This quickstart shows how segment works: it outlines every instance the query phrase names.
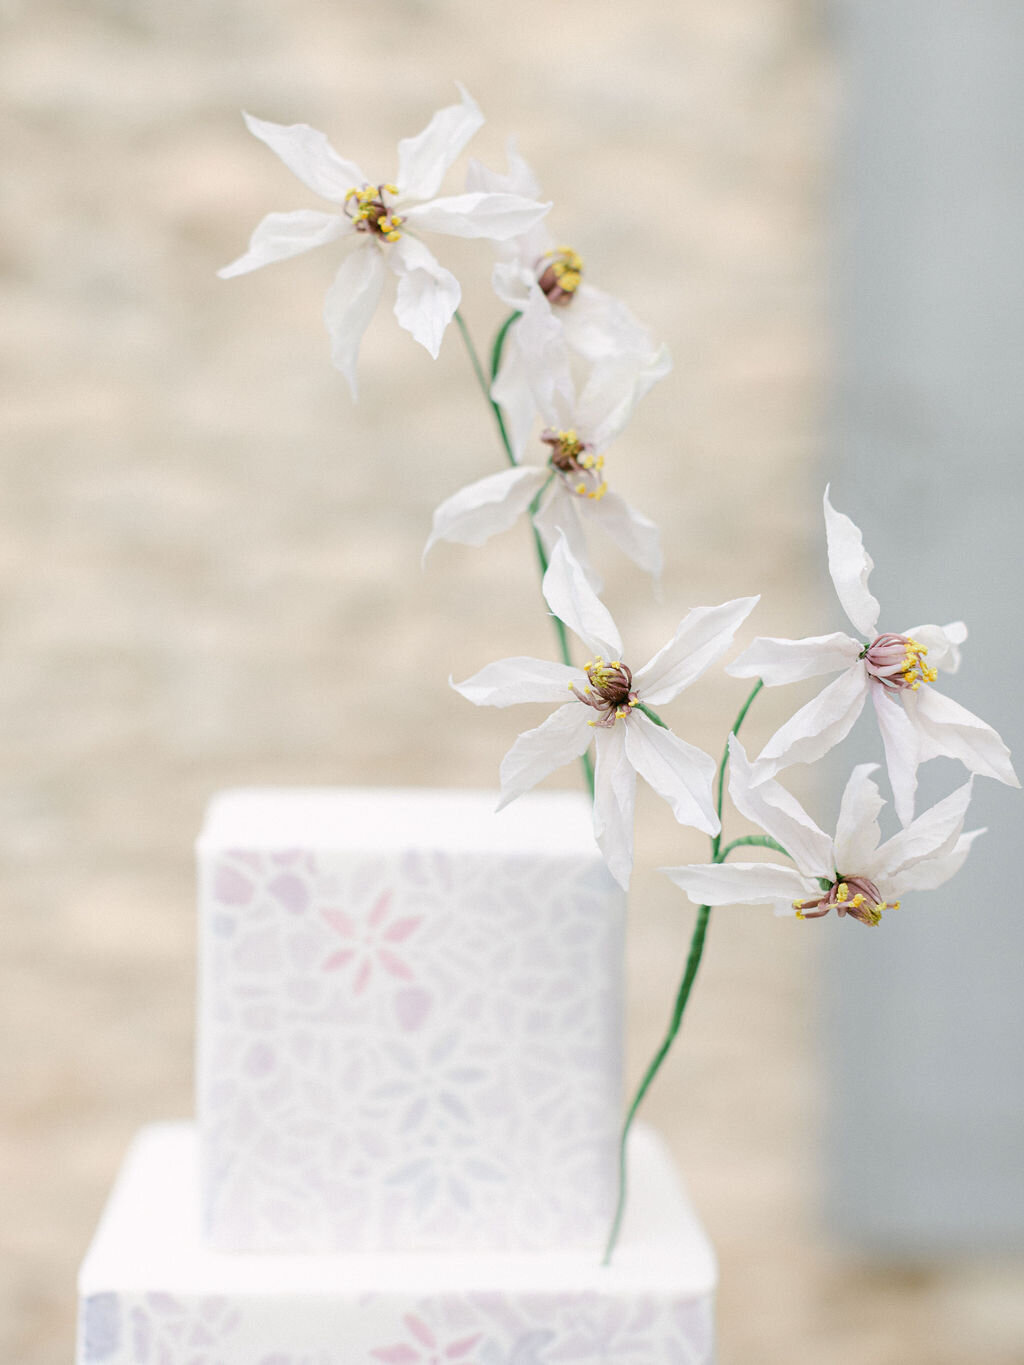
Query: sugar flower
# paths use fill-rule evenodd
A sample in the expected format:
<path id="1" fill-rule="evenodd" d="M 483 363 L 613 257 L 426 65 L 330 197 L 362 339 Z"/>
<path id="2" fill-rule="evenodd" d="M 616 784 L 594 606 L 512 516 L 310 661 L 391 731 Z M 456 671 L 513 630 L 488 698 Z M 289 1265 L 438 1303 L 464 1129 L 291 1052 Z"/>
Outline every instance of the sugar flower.
<path id="1" fill-rule="evenodd" d="M 650 333 L 621 301 L 586 280 L 583 259 L 573 247 L 558 243 L 540 220 L 524 233 L 495 245 L 500 259 L 492 275 L 495 292 L 512 309 L 522 312 L 536 300 L 554 317 L 570 350 L 592 363 L 629 355 L 640 361 L 658 352 Z M 520 457 L 531 432 L 535 411 L 527 366 L 529 345 L 518 322 L 509 330 L 493 395 L 503 408 L 514 449 Z M 476 160 L 470 162 L 467 177 L 468 190 L 516 194 L 533 200 L 541 198 L 538 180 L 510 137 L 506 151 L 508 168 L 505 174 L 495 173 Z"/>
<path id="2" fill-rule="evenodd" d="M 565 342 L 560 331 L 532 304 L 522 318 L 529 340 L 538 404 L 549 425 L 540 432 L 537 447 L 544 463 L 519 465 L 481 479 L 455 493 L 436 509 L 425 553 L 440 539 L 477 546 L 509 527 L 529 508 L 548 555 L 561 534 L 597 592 L 602 583 L 589 558 L 586 530 L 594 526 L 613 541 L 631 559 L 658 579 L 663 559 L 657 525 L 608 488 L 603 452 L 626 425 L 638 401 L 668 369 L 667 356 L 610 358 L 595 366 L 578 399 L 571 379 Z"/>
<path id="3" fill-rule="evenodd" d="M 878 765 L 865 764 L 854 768 L 843 796 L 834 840 L 825 835 L 788 791 L 771 778 L 756 784 L 744 750 L 734 735 L 730 741 L 730 794 L 737 809 L 782 845 L 793 859 L 792 867 L 769 862 L 701 865 L 663 869 L 696 905 L 772 903 L 777 914 L 794 914 L 805 919 L 822 917 L 832 910 L 868 925 L 878 925 L 883 911 L 900 908 L 900 898 L 909 891 L 935 889 L 958 872 L 980 830 L 962 834 L 973 778 L 882 844 L 877 817 L 884 803 L 870 775 Z"/>
<path id="4" fill-rule="evenodd" d="M 506 659 L 489 665 L 454 688 L 475 704 L 503 707 L 521 702 L 563 702 L 538 728 L 522 733 L 500 765 L 502 807 L 563 765 L 581 756 L 593 742 L 595 749 L 594 831 L 605 860 L 619 884 L 627 888 L 632 866 L 635 783 L 638 772 L 671 806 L 678 821 L 713 835 L 720 829 L 712 795 L 715 760 L 645 715 L 643 706 L 658 706 L 675 698 L 729 648 L 735 632 L 757 602 L 757 597 L 737 599 L 719 606 L 693 608 L 681 622 L 672 640 L 642 667 L 634 671 L 623 661 L 619 632 L 607 608 L 599 601 L 563 536 L 556 542 L 543 583 L 543 593 L 553 613 L 577 635 L 593 656 L 582 668 L 524 657 Z"/>
<path id="5" fill-rule="evenodd" d="M 346 256 L 326 297 L 324 319 L 331 338 L 333 364 L 345 375 L 355 397 L 357 357 L 361 339 L 378 304 L 388 267 L 398 279 L 395 312 L 399 324 L 436 358 L 444 332 L 460 302 L 460 287 L 454 276 L 439 264 L 418 234 L 423 231 L 469 238 L 506 239 L 529 229 L 550 208 L 517 194 L 479 192 L 436 198 L 443 176 L 484 120 L 472 97 L 460 86 L 461 103 L 439 110 L 419 135 L 398 142 L 398 168 L 394 180 L 371 181 L 355 162 L 338 156 L 324 134 L 304 124 L 284 126 L 244 116 L 250 131 L 270 147 L 306 186 L 341 209 L 331 213 L 307 210 L 267 215 L 255 229 L 247 252 L 218 273 L 229 278 L 344 237 L 360 247 Z"/>
<path id="6" fill-rule="evenodd" d="M 866 586 L 873 563 L 864 548 L 861 533 L 851 519 L 831 508 L 827 488 L 824 499 L 829 569 L 841 605 L 861 638 L 839 633 L 797 640 L 759 638 L 725 670 L 735 677 L 761 677 L 768 687 L 838 671 L 841 675 L 771 736 L 755 763 L 755 778 L 762 780 L 797 762 L 814 762 L 848 734 L 870 694 L 878 720 L 897 814 L 904 825 L 912 819 L 919 764 L 941 754 L 960 760 L 969 771 L 1019 787 L 1007 747 L 993 728 L 933 688 L 940 669 L 955 673 L 967 630 L 963 622 L 915 627 L 903 633 L 878 633 L 880 606 Z"/>

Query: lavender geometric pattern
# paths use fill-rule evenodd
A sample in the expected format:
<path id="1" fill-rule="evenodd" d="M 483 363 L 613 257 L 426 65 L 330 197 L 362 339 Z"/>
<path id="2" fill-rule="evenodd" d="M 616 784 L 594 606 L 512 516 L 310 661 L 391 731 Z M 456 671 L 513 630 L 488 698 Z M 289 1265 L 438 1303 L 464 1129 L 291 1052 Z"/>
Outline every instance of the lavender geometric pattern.
<path id="1" fill-rule="evenodd" d="M 623 898 L 597 858 L 509 853 L 254 851 L 209 850 L 200 860 L 201 962 L 199 1097 L 205 1225 L 210 1244 L 220 1250 L 279 1251 L 597 1248 L 607 1228 L 615 1189 L 615 1151 L 621 1099 L 621 998 Z"/>
<path id="2" fill-rule="evenodd" d="M 402 1304 L 389 1295 L 365 1296 L 309 1331 L 308 1345 L 277 1347 L 267 1300 L 258 1298 L 177 1297 L 166 1294 L 97 1295 L 83 1304 L 84 1350 L 78 1365 L 710 1365 L 714 1353 L 710 1298 L 671 1301 L 650 1296 L 603 1295 L 592 1293 L 559 1296 L 479 1294 L 455 1295 Z M 86 1326 L 99 1298 L 106 1300 L 101 1311 L 106 1328 L 99 1339 Z"/>

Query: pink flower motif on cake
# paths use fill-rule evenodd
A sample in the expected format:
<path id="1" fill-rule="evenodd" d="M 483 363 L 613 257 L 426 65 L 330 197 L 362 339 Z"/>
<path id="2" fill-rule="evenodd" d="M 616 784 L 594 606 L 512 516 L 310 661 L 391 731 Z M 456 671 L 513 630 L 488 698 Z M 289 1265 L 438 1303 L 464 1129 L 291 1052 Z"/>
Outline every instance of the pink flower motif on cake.
<path id="1" fill-rule="evenodd" d="M 479 1365 L 480 1358 L 475 1349 L 481 1341 L 481 1335 L 478 1331 L 470 1335 L 442 1340 L 419 1315 L 409 1313 L 404 1316 L 404 1324 L 408 1333 L 407 1341 L 371 1350 L 369 1356 L 385 1365 L 441 1365 L 445 1362 L 459 1362 L 463 1365 Z"/>
<path id="2" fill-rule="evenodd" d="M 320 913 L 342 943 L 322 962 L 322 970 L 326 973 L 348 968 L 348 979 L 353 995 L 362 995 L 377 970 L 398 981 L 411 982 L 414 978 L 413 968 L 401 954 L 401 948 L 422 923 L 422 916 L 395 916 L 393 912 L 394 891 L 386 890 L 377 897 L 368 915 L 363 917 L 338 908 L 326 908 Z"/>

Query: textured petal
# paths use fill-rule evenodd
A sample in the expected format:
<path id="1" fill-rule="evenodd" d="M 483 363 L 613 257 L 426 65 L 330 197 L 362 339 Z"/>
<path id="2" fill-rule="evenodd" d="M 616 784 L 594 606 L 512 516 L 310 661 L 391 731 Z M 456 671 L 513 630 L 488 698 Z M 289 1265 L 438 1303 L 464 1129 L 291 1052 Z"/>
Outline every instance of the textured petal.
<path id="1" fill-rule="evenodd" d="M 301 210 L 289 213 L 271 213 L 258 224 L 251 237 L 248 250 L 234 261 L 217 272 L 220 278 L 230 278 L 296 255 L 346 235 L 352 227 L 344 216 L 309 210 Z"/>
<path id="2" fill-rule="evenodd" d="M 874 862 L 874 870 L 884 877 L 898 877 L 921 862 L 944 856 L 951 852 L 962 832 L 972 792 L 973 779 L 969 779 L 961 787 L 920 815 L 911 823 L 877 850 Z"/>
<path id="3" fill-rule="evenodd" d="M 493 662 L 462 683 L 450 682 L 453 689 L 475 704 L 503 707 L 524 702 L 564 702 L 568 700 L 570 683 L 575 682 L 581 689 L 586 680 L 582 672 L 563 663 L 520 656 Z M 573 704 L 585 711 L 591 710 L 577 701 Z"/>
<path id="4" fill-rule="evenodd" d="M 758 602 L 758 596 L 733 600 L 714 607 L 694 607 L 681 622 L 672 640 L 634 674 L 634 685 L 644 701 L 656 706 L 672 699 L 695 680 L 731 646 L 736 631 Z"/>
<path id="5" fill-rule="evenodd" d="M 514 193 L 527 198 L 536 199 L 540 197 L 540 185 L 532 169 L 519 152 L 514 134 L 506 138 L 505 151 L 508 169 L 504 174 L 493 171 L 475 158 L 470 160 L 467 167 L 466 185 L 468 190 L 477 191 Z"/>
<path id="6" fill-rule="evenodd" d="M 606 493 L 602 498 L 582 500 L 588 520 L 600 528 L 622 551 L 630 559 L 653 577 L 656 583 L 660 578 L 663 565 L 660 531 L 655 523 L 632 507 L 618 494 Z"/>
<path id="7" fill-rule="evenodd" d="M 538 411 L 546 424 L 556 429 L 565 429 L 577 425 L 575 391 L 570 368 L 570 355 L 563 327 L 539 287 L 533 283 L 519 321 L 516 325 L 517 339 L 525 361 L 527 375 Z"/>
<path id="8" fill-rule="evenodd" d="M 595 838 L 612 875 L 623 889 L 628 889 L 633 859 L 633 834 L 636 772 L 626 753 L 623 727 L 617 723 L 610 729 L 593 728 L 591 732 L 595 737 L 595 794 L 593 816 Z"/>
<path id="9" fill-rule="evenodd" d="M 244 118 L 249 130 L 275 152 L 289 169 L 313 192 L 333 202 L 343 202 L 349 189 L 363 186 L 369 182 L 357 163 L 339 156 L 330 144 L 325 134 L 304 124 L 282 125 L 257 119 L 245 113 Z"/>
<path id="10" fill-rule="evenodd" d="M 843 633 L 834 633 L 829 635 L 792 640 L 764 637 L 759 637 L 724 670 L 730 676 L 742 678 L 760 677 L 767 687 L 799 681 L 848 668 L 856 662 L 863 649 L 862 643 Z"/>
<path id="11" fill-rule="evenodd" d="M 866 670 L 859 664 L 847 670 L 831 683 L 815 698 L 804 706 L 769 739 L 756 762 L 756 780 L 760 781 L 795 763 L 809 763 L 817 760 L 843 739 L 852 728 L 863 707 L 868 689 Z"/>
<path id="12" fill-rule="evenodd" d="M 966 640 L 968 631 L 965 623 L 959 621 L 950 623 L 943 627 L 929 624 L 917 626 L 904 633 L 926 647 L 928 664 L 944 672 L 955 673 L 960 666 L 961 658 L 959 646 Z"/>
<path id="13" fill-rule="evenodd" d="M 740 741 L 734 734 L 729 741 L 730 766 L 729 781 L 730 796 L 738 812 L 760 827 L 787 850 L 801 872 L 810 877 L 832 876 L 835 870 L 835 857 L 832 840 L 817 826 L 794 797 L 776 782 L 770 779 L 755 784 L 756 768 L 751 765 Z"/>
<path id="14" fill-rule="evenodd" d="M 494 241 L 502 241 L 519 236 L 535 225 L 551 208 L 551 203 L 539 203 L 517 195 L 503 194 L 470 193 L 458 196 L 439 198 L 404 210 L 404 216 L 411 229 L 432 231 L 463 238 L 488 238 Z"/>
<path id="15" fill-rule="evenodd" d="M 617 355 L 596 363 L 580 396 L 577 411 L 577 426 L 598 451 L 603 450 L 622 432 L 639 402 L 656 382 L 671 371 L 671 360 L 667 347 L 662 346 L 658 351 L 643 357 Z"/>
<path id="16" fill-rule="evenodd" d="M 868 874 L 876 865 L 875 857 L 881 836 L 877 818 L 885 803 L 871 774 L 877 770 L 878 764 L 865 764 L 855 767 L 844 790 L 836 829 L 835 844 L 836 869 L 847 875 Z"/>
<path id="17" fill-rule="evenodd" d="M 905 872 L 891 878 L 886 887 L 885 893 L 889 899 L 899 898 L 908 892 L 934 890 L 949 880 L 961 869 L 975 839 L 987 831 L 982 828 L 961 835 L 951 851 L 941 856 L 915 865 Z"/>
<path id="18" fill-rule="evenodd" d="M 324 306 L 324 320 L 331 338 L 332 363 L 347 379 L 354 399 L 357 394 L 356 368 L 360 343 L 379 302 L 384 280 L 384 269 L 379 250 L 370 243 L 353 250 L 341 265 L 327 294 Z"/>
<path id="19" fill-rule="evenodd" d="M 817 891 L 817 882 L 802 877 L 795 869 L 769 862 L 706 864 L 659 869 L 683 890 L 695 905 L 774 904 L 778 910 L 792 909 L 792 901 L 806 898 Z"/>
<path id="20" fill-rule="evenodd" d="M 593 565 L 588 549 L 582 514 L 589 505 L 571 493 L 561 479 L 555 477 L 544 496 L 533 520 L 549 560 L 560 539 L 564 539 L 568 552 L 578 564 L 594 594 L 600 594 L 604 582 Z"/>
<path id="21" fill-rule="evenodd" d="M 457 83 L 462 103 L 443 108 L 436 113 L 425 128 L 415 137 L 403 139 L 398 143 L 398 170 L 396 179 L 402 199 L 425 200 L 435 196 L 446 172 L 484 121 L 481 111 L 463 86 Z"/>
<path id="22" fill-rule="evenodd" d="M 446 329 L 459 305 L 461 291 L 457 279 L 438 263 L 426 246 L 415 238 L 406 236 L 388 248 L 387 259 L 398 278 L 398 286 L 394 311 L 400 326 L 407 331 L 436 359 Z"/>
<path id="23" fill-rule="evenodd" d="M 587 718 L 590 709 L 577 702 L 573 702 L 559 708 L 538 727 L 520 735 L 503 760 L 500 768 L 501 796 L 500 809 L 541 781 L 557 768 L 578 758 L 590 745 L 594 732 Z"/>
<path id="24" fill-rule="evenodd" d="M 585 643 L 590 651 L 611 658 L 620 658 L 622 651 L 621 640 L 616 626 L 610 614 L 587 581 L 584 571 L 562 537 L 554 546 L 542 585 L 544 597 L 554 614 Z"/>
<path id="25" fill-rule="evenodd" d="M 547 476 L 546 470 L 533 466 L 507 469 L 479 480 L 463 488 L 444 501 L 434 512 L 431 533 L 424 551 L 425 556 L 439 539 L 474 546 L 482 545 L 492 536 L 509 528 L 528 507 L 542 486 Z"/>
<path id="26" fill-rule="evenodd" d="M 861 531 L 850 518 L 832 509 L 826 488 L 824 500 L 829 569 L 839 600 L 852 624 L 869 642 L 877 633 L 877 624 L 880 612 L 879 604 L 866 585 L 874 564 L 864 547 Z"/>
<path id="27" fill-rule="evenodd" d="M 490 397 L 501 408 L 507 433 L 516 459 L 521 461 L 535 425 L 538 413 L 527 363 L 518 338 L 519 323 L 512 326 L 507 334 L 498 373 L 491 386 Z"/>
<path id="28" fill-rule="evenodd" d="M 698 748 L 685 742 L 669 730 L 658 726 L 641 713 L 635 712 L 622 722 L 626 755 L 638 773 L 671 806 L 677 821 L 713 836 L 721 830 L 715 808 L 712 786 L 717 768 L 715 760 Z"/>
<path id="29" fill-rule="evenodd" d="M 573 351 L 592 362 L 620 358 L 624 356 L 649 357 L 658 353 L 650 333 L 619 299 L 584 282 L 578 289 L 570 304 L 560 310 L 568 341 Z"/>
<path id="30" fill-rule="evenodd" d="M 927 747 L 923 755 L 927 757 L 942 754 L 958 759 L 969 771 L 990 777 L 1015 787 L 1021 786 L 1012 765 L 1009 750 L 995 730 L 956 702 L 924 685 L 917 691 L 904 692 L 904 702 L 908 716 L 923 737 Z"/>
<path id="31" fill-rule="evenodd" d="M 897 815 L 903 825 L 908 824 L 913 817 L 917 780 L 917 769 L 921 761 L 921 738 L 899 699 L 892 696 L 879 683 L 871 683 L 870 691 L 884 747 L 887 769 Z"/>

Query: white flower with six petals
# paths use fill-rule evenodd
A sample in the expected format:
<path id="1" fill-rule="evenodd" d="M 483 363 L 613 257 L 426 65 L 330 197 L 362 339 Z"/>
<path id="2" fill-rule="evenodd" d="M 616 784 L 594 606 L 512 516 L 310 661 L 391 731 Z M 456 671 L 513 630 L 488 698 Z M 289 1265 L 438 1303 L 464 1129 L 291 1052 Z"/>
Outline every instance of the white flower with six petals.
<path id="1" fill-rule="evenodd" d="M 866 587 L 873 563 L 864 548 L 861 533 L 849 517 L 832 509 L 826 488 L 824 499 L 829 569 L 839 600 L 861 639 L 839 633 L 793 641 L 760 637 L 725 670 L 733 677 L 760 677 L 770 687 L 842 670 L 840 676 L 786 722 L 768 741 L 754 764 L 755 780 L 762 781 L 793 764 L 814 762 L 848 735 L 870 694 L 877 715 L 896 811 L 903 825 L 912 820 L 919 764 L 942 754 L 961 761 L 968 770 L 1019 787 L 1008 750 L 996 731 L 962 706 L 932 689 L 939 668 L 954 673 L 960 662 L 959 646 L 968 634 L 964 623 L 919 626 L 901 634 L 878 633 L 879 604 Z"/>
<path id="2" fill-rule="evenodd" d="M 736 630 L 757 603 L 758 597 L 740 598 L 718 606 L 693 608 L 681 622 L 672 640 L 635 673 L 623 661 L 620 634 L 607 608 L 599 601 L 563 537 L 555 545 L 543 584 L 544 595 L 552 611 L 595 656 L 582 668 L 525 657 L 511 658 L 491 664 L 454 688 L 474 704 L 502 707 L 522 702 L 564 702 L 542 725 L 521 735 L 503 759 L 500 772 L 503 807 L 559 767 L 579 757 L 595 743 L 594 833 L 612 875 L 625 889 L 632 869 L 635 784 L 638 773 L 669 803 L 677 820 L 714 836 L 720 829 L 711 789 L 717 768 L 716 760 L 649 718 L 641 708 L 658 706 L 674 699 L 729 648 Z"/>
<path id="3" fill-rule="evenodd" d="M 225 279 L 343 238 L 359 241 L 361 248 L 345 257 L 325 300 L 324 319 L 331 337 L 333 364 L 344 374 L 355 397 L 358 349 L 381 296 L 387 267 L 397 276 L 396 319 L 436 359 L 444 332 L 458 307 L 461 290 L 455 277 L 439 263 L 416 234 L 425 230 L 459 237 L 501 240 L 519 235 L 535 224 L 551 208 L 514 194 L 481 192 L 436 198 L 444 174 L 484 121 L 480 109 L 460 85 L 461 103 L 439 110 L 421 133 L 398 143 L 398 169 L 394 181 L 371 182 L 356 163 L 339 156 L 323 133 L 303 124 L 282 126 L 244 115 L 250 131 L 272 149 L 305 186 L 342 209 L 332 213 L 309 210 L 269 214 L 259 223 L 244 254 L 218 273 Z"/>
<path id="4" fill-rule="evenodd" d="M 663 566 L 658 526 L 606 486 L 603 453 L 625 427 L 639 401 L 670 368 L 667 351 L 610 357 L 596 364 L 578 398 L 571 374 L 569 351 L 563 331 L 537 289 L 519 322 L 535 406 L 548 425 L 540 434 L 540 444 L 547 447 L 545 464 L 519 464 L 471 483 L 448 498 L 435 511 L 425 554 L 441 539 L 476 546 L 509 527 L 539 499 L 533 520 L 548 555 L 562 534 L 596 592 L 602 582 L 590 562 L 586 530 L 595 525 L 630 558 L 657 579 Z"/>
<path id="5" fill-rule="evenodd" d="M 789 792 L 771 778 L 757 783 L 742 746 L 734 735 L 730 741 L 730 794 L 737 809 L 785 848 L 795 866 L 766 862 L 698 865 L 662 869 L 698 905 L 771 903 L 777 913 L 817 919 L 832 910 L 875 926 L 884 910 L 899 908 L 899 898 L 909 891 L 936 889 L 960 869 L 979 830 L 962 834 L 973 778 L 882 844 L 877 817 L 884 803 L 870 775 L 878 766 L 870 763 L 855 768 L 844 791 L 834 840 L 824 833 Z"/>

